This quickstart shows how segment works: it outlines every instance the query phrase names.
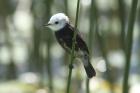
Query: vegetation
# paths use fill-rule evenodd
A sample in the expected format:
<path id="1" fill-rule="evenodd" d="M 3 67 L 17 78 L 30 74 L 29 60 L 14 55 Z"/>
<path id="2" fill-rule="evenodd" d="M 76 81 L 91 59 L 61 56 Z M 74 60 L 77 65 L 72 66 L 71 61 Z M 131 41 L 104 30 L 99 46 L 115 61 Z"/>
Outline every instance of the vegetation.
<path id="1" fill-rule="evenodd" d="M 139 82 L 140 72 L 139 68 L 140 64 L 140 53 L 139 49 L 140 45 L 140 2 L 137 0 L 114 0 L 110 1 L 106 0 L 0 0 L 0 83 L 0 93 L 18 92 L 27 93 L 139 93 L 139 87 L 140 83 Z M 45 25 L 53 14 L 57 13 L 59 12 L 64 12 L 70 19 L 71 24 L 75 25 L 75 29 L 79 29 L 80 32 L 87 44 L 90 52 L 90 58 L 92 65 L 96 68 L 97 76 L 89 80 L 86 76 L 83 67 L 78 60 L 74 60 L 75 58 L 74 44 L 77 31 L 75 33 L 73 40 L 73 52 L 69 56 L 60 46 L 56 41 L 53 31 L 45 27 Z M 102 71 L 104 65 L 104 61 L 106 66 L 106 72 Z"/>

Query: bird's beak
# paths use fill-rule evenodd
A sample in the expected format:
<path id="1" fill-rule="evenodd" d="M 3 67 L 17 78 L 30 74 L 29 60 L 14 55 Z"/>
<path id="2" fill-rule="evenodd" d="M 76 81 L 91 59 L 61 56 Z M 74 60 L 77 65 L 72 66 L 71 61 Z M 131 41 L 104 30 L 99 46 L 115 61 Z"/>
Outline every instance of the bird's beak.
<path id="1" fill-rule="evenodd" d="M 44 26 L 48 27 L 52 24 L 49 23 Z"/>

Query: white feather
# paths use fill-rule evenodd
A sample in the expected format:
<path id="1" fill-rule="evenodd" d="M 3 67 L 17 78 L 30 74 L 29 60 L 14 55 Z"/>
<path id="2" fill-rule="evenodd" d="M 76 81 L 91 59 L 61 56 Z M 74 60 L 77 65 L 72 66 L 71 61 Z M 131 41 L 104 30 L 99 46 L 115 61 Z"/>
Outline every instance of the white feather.
<path id="1" fill-rule="evenodd" d="M 53 31 L 57 31 L 61 29 L 68 23 L 69 23 L 69 18 L 63 13 L 56 13 L 58 14 L 54 14 L 50 19 L 48 23 L 49 24 L 51 25 L 47 26 L 48 27 Z M 58 24 L 55 24 L 55 22 L 58 22 Z"/>
<path id="2" fill-rule="evenodd" d="M 100 72 L 105 72 L 106 70 L 106 65 L 105 60 L 100 60 L 96 65 L 96 69 Z"/>

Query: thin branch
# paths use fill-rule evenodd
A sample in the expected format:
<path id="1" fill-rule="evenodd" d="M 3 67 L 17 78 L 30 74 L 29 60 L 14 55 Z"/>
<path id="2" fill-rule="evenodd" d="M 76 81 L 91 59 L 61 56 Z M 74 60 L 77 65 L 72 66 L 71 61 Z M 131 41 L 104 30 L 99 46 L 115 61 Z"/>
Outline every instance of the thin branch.
<path id="1" fill-rule="evenodd" d="M 88 45 L 90 53 L 90 57 L 92 54 L 93 40 L 93 34 L 94 24 L 94 20 L 93 22 L 94 18 L 94 10 L 95 12 L 94 6 L 94 2 L 95 4 L 94 0 L 91 1 L 90 12 L 90 25 L 89 32 Z M 86 83 L 86 93 L 90 93 L 90 91 L 89 84 L 90 80 L 91 79 L 87 78 Z"/>
<path id="2" fill-rule="evenodd" d="M 76 28 L 77 30 L 78 20 L 78 16 L 80 3 L 80 0 L 78 0 L 77 3 L 76 17 L 75 24 L 75 29 L 73 38 L 72 42 L 73 40 L 72 44 L 72 48 L 71 59 L 69 68 L 69 72 L 67 85 L 67 89 L 66 93 L 70 93 L 70 90 L 71 80 L 73 65 L 72 67 L 75 56 L 75 53 L 74 48 L 75 50 L 75 45 L 77 32 Z"/>
<path id="3" fill-rule="evenodd" d="M 52 67 L 51 58 L 50 50 L 51 46 L 52 39 L 51 36 L 51 32 L 49 31 L 47 31 L 47 35 L 48 35 L 46 39 L 47 51 L 47 59 L 45 60 L 47 63 L 48 64 L 44 65 L 45 67 L 43 68 L 47 68 L 48 73 L 48 77 L 49 83 L 48 81 L 49 89 L 49 93 L 54 93 L 53 79 Z M 49 20 L 49 16 L 51 15 L 51 7 L 53 0 L 44 0 L 44 1 L 46 5 L 46 10 L 47 12 L 45 14 L 45 18 L 47 15 L 47 20 Z"/>
<path id="4" fill-rule="evenodd" d="M 64 0 L 65 10 L 65 14 L 68 15 L 68 0 Z"/>
<path id="5" fill-rule="evenodd" d="M 125 51 L 125 13 L 124 0 L 118 0 L 119 10 L 118 9 L 119 13 L 119 16 L 121 24 L 121 31 L 120 40 L 122 49 Z"/>
<path id="6" fill-rule="evenodd" d="M 107 52 L 105 47 L 106 45 L 105 46 L 105 41 L 103 37 L 102 35 L 101 37 L 101 35 L 98 28 L 99 28 L 98 25 L 98 17 L 99 15 L 98 10 L 96 5 L 94 3 L 95 15 L 95 20 L 94 20 L 96 24 L 95 25 L 95 33 L 99 43 L 101 53 L 103 58 L 104 58 L 106 66 L 107 69 L 106 74 L 107 77 L 106 77 L 108 81 L 109 81 L 111 85 L 109 86 L 110 88 L 110 92 L 113 93 L 114 92 L 113 89 L 113 85 L 114 81 L 110 70 L 108 69 L 111 67 L 109 63 L 109 60 L 107 58 Z"/>
<path id="7" fill-rule="evenodd" d="M 136 16 L 136 12 L 137 8 L 138 0 L 132 0 L 132 5 L 130 13 L 128 25 L 128 29 L 126 30 L 128 30 L 126 40 L 127 41 L 126 44 L 126 60 L 125 69 L 124 76 L 123 89 L 123 93 L 128 93 L 129 85 L 128 86 L 129 73 L 130 67 L 131 55 L 133 40 L 133 32 L 134 24 Z"/>

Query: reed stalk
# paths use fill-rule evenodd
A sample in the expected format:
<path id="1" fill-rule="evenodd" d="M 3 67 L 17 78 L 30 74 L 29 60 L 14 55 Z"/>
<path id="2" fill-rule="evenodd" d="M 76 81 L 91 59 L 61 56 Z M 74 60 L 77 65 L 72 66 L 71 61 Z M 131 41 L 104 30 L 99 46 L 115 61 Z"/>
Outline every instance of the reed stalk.
<path id="1" fill-rule="evenodd" d="M 47 62 L 46 66 L 45 64 L 44 67 L 45 65 L 44 69 L 47 68 L 46 70 L 48 71 L 48 79 L 49 93 L 54 93 L 54 89 L 53 82 L 54 81 L 53 77 L 52 68 L 51 56 L 50 52 L 51 54 L 50 50 L 52 43 L 52 37 L 51 39 L 52 35 L 51 31 L 46 31 L 44 34 L 46 38 L 46 44 L 47 48 L 46 51 L 47 49 L 46 53 L 47 51 L 47 56 L 45 60 L 45 62 Z M 49 19 L 50 14 L 51 16 L 51 7 L 53 0 L 44 0 L 44 1 L 46 5 L 46 12 L 44 17 L 47 17 L 47 22 Z M 47 34 L 47 38 L 46 36 Z"/>
<path id="2" fill-rule="evenodd" d="M 93 0 L 91 1 L 90 10 L 90 25 L 89 32 L 88 45 L 90 53 L 89 57 L 90 56 L 91 57 L 92 56 L 93 46 L 93 34 L 94 24 L 94 20 L 93 22 L 94 18 L 94 11 L 92 10 L 95 10 L 93 4 L 94 6 L 94 1 Z M 86 93 L 90 93 L 90 89 L 89 84 L 90 80 L 88 77 L 86 80 Z"/>
<path id="3" fill-rule="evenodd" d="M 75 48 L 75 45 L 77 32 L 76 28 L 77 30 L 78 20 L 78 16 L 80 3 L 80 0 L 78 0 L 77 3 L 76 17 L 75 24 L 75 29 L 73 38 L 72 42 L 73 40 L 72 45 L 72 50 L 71 55 L 71 59 L 69 67 L 69 72 L 67 84 L 67 89 L 66 93 L 70 93 L 70 92 L 71 78 L 72 76 L 73 62 L 75 58 L 75 50 L 74 52 Z"/>
<path id="4" fill-rule="evenodd" d="M 126 39 L 126 59 L 125 68 L 124 72 L 125 70 L 124 74 L 123 89 L 123 93 L 128 93 L 129 87 L 128 83 L 129 77 L 130 66 L 131 64 L 130 65 L 131 59 L 132 50 L 133 38 L 133 32 L 134 26 L 136 15 L 137 8 L 138 0 L 132 0 L 132 5 L 129 16 L 128 25 Z"/>

